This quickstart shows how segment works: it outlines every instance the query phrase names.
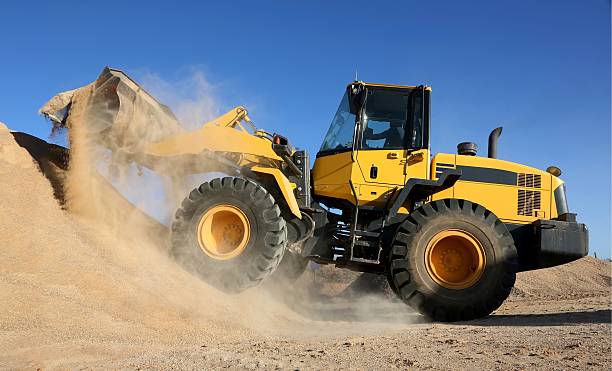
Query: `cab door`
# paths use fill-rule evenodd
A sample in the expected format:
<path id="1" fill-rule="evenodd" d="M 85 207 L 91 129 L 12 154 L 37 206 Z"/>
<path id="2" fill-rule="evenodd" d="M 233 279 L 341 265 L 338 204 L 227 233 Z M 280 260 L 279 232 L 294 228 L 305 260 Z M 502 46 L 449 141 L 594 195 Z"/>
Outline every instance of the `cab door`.
<path id="1" fill-rule="evenodd" d="M 361 115 L 356 158 L 363 180 L 358 186 L 360 202 L 383 207 L 395 190 L 404 186 L 409 177 L 427 177 L 428 150 L 422 148 L 422 96 L 421 91 L 405 89 L 380 89 L 372 88 L 368 89 Z"/>
<path id="2" fill-rule="evenodd" d="M 408 117 L 407 112 L 410 99 L 410 91 L 368 88 L 364 105 L 362 109 L 357 147 L 356 161 L 364 181 L 359 184 L 359 197 L 364 204 L 384 204 L 394 189 L 405 185 L 407 149 L 405 142 L 405 134 Z"/>
<path id="3" fill-rule="evenodd" d="M 359 193 L 360 203 L 365 204 L 374 204 L 380 206 L 384 205 L 391 194 L 396 188 L 401 187 L 405 184 L 406 174 L 406 164 L 407 150 L 403 148 L 385 147 L 384 143 L 385 139 L 363 141 L 369 145 L 358 150 L 356 157 L 356 161 L 363 180 L 357 185 Z M 370 121 L 369 128 L 376 126 L 380 127 L 384 127 L 384 125 Z M 388 128 L 378 133 L 388 130 Z"/>
<path id="4" fill-rule="evenodd" d="M 392 125 L 398 125 L 387 121 L 383 121 L 370 118 L 364 121 L 364 131 L 362 138 L 361 145 L 356 157 L 361 171 L 364 177 L 365 182 L 392 186 L 403 185 L 405 182 L 405 170 L 407 151 L 402 143 L 404 139 L 403 129 Z M 393 145 L 392 141 L 400 141 L 400 145 Z"/>

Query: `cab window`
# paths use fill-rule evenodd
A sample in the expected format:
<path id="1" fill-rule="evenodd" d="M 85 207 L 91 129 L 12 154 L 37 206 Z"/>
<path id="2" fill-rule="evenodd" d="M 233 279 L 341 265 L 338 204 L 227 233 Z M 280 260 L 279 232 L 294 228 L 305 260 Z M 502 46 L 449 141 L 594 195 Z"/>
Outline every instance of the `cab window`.
<path id="1" fill-rule="evenodd" d="M 363 118 L 361 145 L 361 149 L 392 149 L 417 148 L 421 142 L 422 117 L 421 112 L 421 98 L 417 90 L 394 90 L 368 89 Z"/>

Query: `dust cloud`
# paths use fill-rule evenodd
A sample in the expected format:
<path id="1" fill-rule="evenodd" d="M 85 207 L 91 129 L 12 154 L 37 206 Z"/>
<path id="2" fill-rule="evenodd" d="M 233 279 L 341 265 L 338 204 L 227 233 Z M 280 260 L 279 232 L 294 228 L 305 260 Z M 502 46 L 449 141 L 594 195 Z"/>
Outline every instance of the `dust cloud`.
<path id="1" fill-rule="evenodd" d="M 117 124 L 112 119 L 114 112 L 100 112 L 100 106 L 91 105 L 92 89 L 87 88 L 77 92 L 66 123 L 71 147 L 71 156 L 66 185 L 66 204 L 69 211 L 86 219 L 89 225 L 96 225 L 96 235 L 105 233 L 113 236 L 116 241 L 116 248 L 123 246 L 125 251 L 133 251 L 134 259 L 143 261 L 148 276 L 170 276 L 178 272 L 185 274 L 184 270 L 169 259 L 167 254 L 169 241 L 166 225 L 157 223 L 155 219 L 167 220 L 192 188 L 200 184 L 199 180 L 190 174 L 186 164 L 184 169 L 174 163 L 169 167 L 156 167 L 157 174 L 123 158 L 113 158 L 117 152 L 126 151 L 135 152 L 153 138 L 162 137 L 148 131 L 146 136 L 136 136 L 132 130 L 123 130 L 100 142 L 99 132 L 91 129 Z M 236 296 L 229 296 L 196 279 L 199 289 L 198 295 L 187 300 L 181 297 L 182 306 L 190 302 L 195 316 L 202 311 L 212 316 L 213 321 L 228 322 L 257 332 L 272 333 L 280 329 L 286 331 L 282 324 L 294 321 L 300 317 L 273 298 L 268 290 L 262 289 Z M 184 104 L 176 102 L 184 115 L 201 100 L 216 101 L 200 91 L 194 99 L 186 99 Z M 136 103 L 130 122 L 125 123 L 127 128 L 131 125 L 142 128 L 147 122 L 138 122 L 151 117 L 138 112 L 139 107 Z M 200 110 L 189 117 L 196 118 L 209 116 L 218 110 L 209 105 L 206 112 Z M 155 205 L 158 218 L 152 218 L 143 210 L 150 209 L 150 205 Z M 169 89 L 173 86 L 158 78 L 158 93 L 160 88 Z M 192 293 L 188 290 L 175 289 L 176 293 L 191 297 Z M 197 74 L 194 84 L 203 87 L 203 77 Z M 123 196 L 126 192 L 135 207 L 126 203 Z M 149 289 L 160 290 L 161 286 L 157 283 Z M 166 260 L 165 264 L 158 264 L 160 259 Z M 108 148 L 114 149 L 112 154 L 108 154 Z M 142 138 L 142 142 L 136 142 L 135 138 Z"/>
<path id="2" fill-rule="evenodd" d="M 510 345 L 546 355 L 557 345 L 582 362 L 580 348 L 569 348 L 582 334 L 569 332 L 581 327 L 594 336 L 587 349 L 599 347 L 594 357 L 603 365 L 609 365 L 609 348 L 602 346 L 610 333 L 608 324 L 600 325 L 601 319 L 609 320 L 610 264 L 584 258 L 570 266 L 528 273 L 519 278 L 514 295 L 496 316 L 471 325 L 416 324 L 424 321 L 402 303 L 392 299 L 383 278 L 325 267 L 308 271 L 294 284 L 270 279 L 262 285 L 238 295 L 226 295 L 182 269 L 168 257 L 167 219 L 194 179 L 182 180 L 181 168 L 163 181 L 132 163 L 121 153 L 132 152 L 150 138 L 128 128 L 129 137 L 113 136 L 104 144 L 95 139 L 107 122 L 108 112 L 89 113 L 85 108 L 91 98 L 91 87 L 83 89 L 67 123 L 71 149 L 67 168 L 59 161 L 36 157 L 53 156 L 50 145 L 35 138 L 29 145 L 0 123 L 0 275 L 0 368 L 77 368 L 87 364 L 97 368 L 191 368 L 232 366 L 236 368 L 294 368 L 309 365 L 314 368 L 407 368 L 419 359 L 419 365 L 437 368 L 472 368 L 489 359 L 485 367 L 500 367 L 491 360 L 503 360 L 505 368 L 526 368 L 535 358 L 506 353 Z M 533 309 L 539 311 L 559 310 L 574 311 L 567 315 L 537 316 L 543 324 L 556 324 L 560 317 L 580 322 L 557 328 L 553 326 L 507 326 L 503 322 L 535 320 L 510 317 Z M 210 92 L 205 84 L 201 94 L 186 100 L 184 118 L 195 120 L 218 113 L 216 104 L 189 116 L 189 107 Z M 465 358 L 455 347 L 460 347 L 465 354 L 486 351 L 487 358 Z M 64 185 L 60 191 L 50 185 L 50 173 Z M 576 312 L 577 308 L 605 308 L 598 311 Z M 143 124 L 127 118 L 122 124 Z M 160 90 L 173 85 L 160 81 Z M 64 209 L 56 199 L 61 193 Z M 150 216 L 151 208 L 161 214 Z M 442 348 L 447 357 L 438 357 Z"/>
<path id="3" fill-rule="evenodd" d="M 111 113 L 82 112 L 82 108 L 89 106 L 91 91 L 84 89 L 73 107 L 67 123 L 70 137 L 72 156 L 67 186 L 70 208 L 79 213 L 87 212 L 88 217 L 104 224 L 117 236 L 127 233 L 132 241 L 149 240 L 154 236 L 153 244 L 161 251 L 167 251 L 167 230 L 155 228 L 155 233 L 151 232 L 151 221 L 143 216 L 141 210 L 150 211 L 168 221 L 184 197 L 205 179 L 189 174 L 189 169 L 177 166 L 157 168 L 158 174 L 139 168 L 133 163 L 110 160 L 111 165 L 120 169 L 107 172 L 114 187 L 136 204 L 137 208 L 114 207 L 107 194 L 115 190 L 107 188 L 108 183 L 97 174 L 108 168 L 104 150 L 90 128 L 110 126 L 112 122 L 95 122 L 113 117 Z M 281 317 L 287 319 L 313 319 L 327 321 L 351 321 L 381 323 L 409 323 L 423 320 L 401 302 L 392 303 L 382 294 L 387 284 L 378 284 L 379 293 L 373 290 L 360 296 L 359 288 L 348 297 L 352 304 L 330 302 L 313 291 L 307 276 L 298 283 L 283 282 L 281 276 L 271 276 L 263 286 L 231 298 L 237 306 L 252 308 L 255 302 L 261 309 L 242 316 L 245 326 L 259 330 L 289 332 L 294 326 L 292 321 L 277 321 Z M 200 72 L 172 84 L 151 73 L 145 79 L 145 88 L 170 101 L 172 109 L 178 111 L 177 117 L 188 121 L 189 127 L 200 126 L 204 120 L 210 120 L 218 115 L 218 100 L 214 97 L 212 87 Z M 129 139 L 114 135 L 112 143 L 104 142 L 105 146 L 121 152 L 121 143 L 129 143 L 132 148 L 141 148 L 145 143 L 136 143 L 132 131 L 122 131 Z M 141 127 L 148 123 L 138 121 L 147 116 L 134 111 L 129 124 Z M 364 280 L 375 282 L 375 275 L 366 275 Z M 144 140 L 159 136 L 148 132 Z M 190 89 L 194 90 L 191 96 L 186 92 Z M 271 324 L 269 318 L 276 318 Z M 203 283 L 210 290 L 214 290 Z"/>
<path id="4" fill-rule="evenodd" d="M 142 86 L 161 102 L 171 107 L 179 122 L 188 130 L 194 130 L 200 127 L 204 123 L 209 121 L 217 117 L 222 113 L 223 106 L 216 94 L 217 88 L 205 75 L 202 71 L 192 69 L 182 76 L 174 80 L 170 81 L 153 72 L 149 71 L 143 73 L 140 79 Z"/>
<path id="5" fill-rule="evenodd" d="M 149 140 L 157 135 L 139 136 L 129 129 L 130 137 L 112 136 L 102 144 L 96 137 L 107 124 L 108 112 L 88 112 L 86 108 L 92 97 L 92 86 L 77 91 L 67 123 L 70 151 L 68 169 L 54 168 L 55 176 L 63 181 L 63 208 L 54 197 L 54 191 L 31 156 L 35 153 L 50 153 L 47 142 L 39 141 L 24 149 L 15 142 L 15 134 L 0 125 L 0 202 L 4 211 L 0 217 L 0 299 L 0 355 L 0 364 L 21 368 L 25 364 L 38 367 L 64 365 L 67 357 L 73 362 L 102 360 L 112 355 L 131 354 L 171 347 L 244 342 L 274 338 L 292 339 L 325 335 L 333 337 L 378 332 L 391 327 L 389 320 L 366 308 L 370 301 L 357 303 L 360 309 L 314 294 L 309 271 L 296 285 L 272 281 L 238 295 L 226 295 L 185 271 L 168 257 L 168 229 L 160 220 L 168 217 L 191 185 L 180 180 L 184 173 L 178 168 L 165 180 L 154 181 L 143 169 L 121 157 L 122 149 L 133 151 L 143 145 L 134 139 Z M 209 106 L 206 110 L 194 113 L 194 117 L 216 113 L 216 107 Z M 152 218 L 145 210 L 152 206 L 163 213 Z M 134 196 L 126 198 L 123 191 Z"/>

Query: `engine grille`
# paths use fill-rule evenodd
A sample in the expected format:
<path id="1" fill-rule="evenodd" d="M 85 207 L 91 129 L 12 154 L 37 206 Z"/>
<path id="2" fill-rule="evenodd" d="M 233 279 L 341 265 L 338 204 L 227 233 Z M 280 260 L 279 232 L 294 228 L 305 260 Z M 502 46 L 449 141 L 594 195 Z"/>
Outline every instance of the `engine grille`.
<path id="1" fill-rule="evenodd" d="M 517 215 L 532 216 L 534 210 L 539 210 L 541 206 L 541 192 L 537 191 L 527 190 L 518 190 L 518 206 Z"/>
<path id="2" fill-rule="evenodd" d="M 541 175 L 537 174 L 519 173 L 517 175 L 517 187 L 530 188 L 531 189 L 525 189 L 518 190 L 517 211 L 517 215 L 531 216 L 534 214 L 534 210 L 539 210 L 541 206 L 541 195 L 540 191 L 534 190 L 529 190 L 532 189 L 541 189 L 542 182 Z"/>
<path id="3" fill-rule="evenodd" d="M 541 188 L 541 175 L 536 174 L 532 174 L 518 173 L 517 176 L 517 186 L 521 187 L 532 188 Z"/>

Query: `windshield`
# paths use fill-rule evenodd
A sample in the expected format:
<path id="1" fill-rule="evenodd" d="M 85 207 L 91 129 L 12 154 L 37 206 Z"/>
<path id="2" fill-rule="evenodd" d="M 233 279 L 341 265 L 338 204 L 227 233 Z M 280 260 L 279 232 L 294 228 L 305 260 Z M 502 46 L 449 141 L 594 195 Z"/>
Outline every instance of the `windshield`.
<path id="1" fill-rule="evenodd" d="M 319 152 L 330 151 L 339 151 L 348 149 L 352 149 L 354 127 L 356 119 L 356 115 L 350 111 L 348 91 L 347 91 L 344 96 L 334 117 Z"/>

